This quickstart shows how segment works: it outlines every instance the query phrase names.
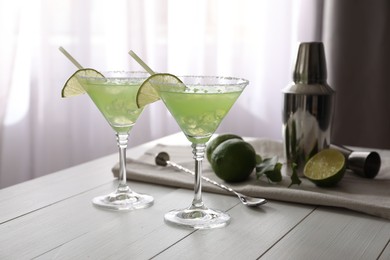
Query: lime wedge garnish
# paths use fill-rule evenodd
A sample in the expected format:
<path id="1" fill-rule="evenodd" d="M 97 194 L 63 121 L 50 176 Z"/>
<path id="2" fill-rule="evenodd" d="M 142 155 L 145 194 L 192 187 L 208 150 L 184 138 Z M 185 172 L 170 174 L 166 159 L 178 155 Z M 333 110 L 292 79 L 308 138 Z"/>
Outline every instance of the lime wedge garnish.
<path id="1" fill-rule="evenodd" d="M 325 149 L 316 154 L 308 160 L 304 168 L 304 176 L 317 185 L 326 187 L 333 186 L 339 182 L 343 177 L 345 172 L 346 164 L 346 160 L 344 156 L 340 151 L 333 149 Z"/>
<path id="2" fill-rule="evenodd" d="M 83 77 L 99 77 L 104 78 L 104 76 L 99 72 L 93 69 L 87 68 L 85 69 L 81 69 L 76 71 L 66 82 L 63 88 L 62 87 L 61 95 L 63 98 L 68 97 L 76 96 L 82 94 L 86 92 L 84 88 L 82 86 L 79 81 L 78 76 Z"/>
<path id="3" fill-rule="evenodd" d="M 172 89 L 173 88 L 179 90 L 184 90 L 185 86 L 181 80 L 176 76 L 172 74 L 166 73 L 157 73 L 159 74 L 154 74 L 147 78 L 140 87 L 138 91 L 136 99 L 137 105 L 140 109 L 148 104 L 158 101 L 160 98 L 159 91 L 168 88 Z"/>

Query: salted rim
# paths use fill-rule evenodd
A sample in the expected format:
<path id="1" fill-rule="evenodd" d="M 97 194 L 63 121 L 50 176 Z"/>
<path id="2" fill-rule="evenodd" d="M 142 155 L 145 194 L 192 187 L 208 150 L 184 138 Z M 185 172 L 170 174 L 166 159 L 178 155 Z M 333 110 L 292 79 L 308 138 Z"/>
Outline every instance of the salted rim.
<path id="1" fill-rule="evenodd" d="M 201 86 L 205 87 L 210 86 L 221 86 L 219 87 L 226 86 L 241 86 L 241 85 L 245 86 L 249 84 L 249 80 L 242 78 L 237 77 L 217 76 L 203 75 L 205 76 L 187 75 L 182 75 L 180 76 L 176 75 L 180 80 L 182 80 L 183 84 L 187 86 Z M 186 79 L 199 79 L 204 80 L 204 79 L 212 81 L 225 80 L 228 82 L 220 83 L 210 83 L 206 82 L 192 83 L 187 81 Z"/>
<path id="2" fill-rule="evenodd" d="M 115 71 L 99 71 L 103 76 L 104 74 L 104 78 L 78 75 L 75 76 L 77 77 L 84 80 L 96 81 L 111 80 L 118 80 L 139 79 L 145 79 L 145 80 L 149 77 L 149 73 L 142 71 L 122 71 L 119 70 Z M 117 74 L 119 75 L 117 76 L 113 76 Z M 132 75 L 137 75 L 135 76 L 130 76 Z"/>

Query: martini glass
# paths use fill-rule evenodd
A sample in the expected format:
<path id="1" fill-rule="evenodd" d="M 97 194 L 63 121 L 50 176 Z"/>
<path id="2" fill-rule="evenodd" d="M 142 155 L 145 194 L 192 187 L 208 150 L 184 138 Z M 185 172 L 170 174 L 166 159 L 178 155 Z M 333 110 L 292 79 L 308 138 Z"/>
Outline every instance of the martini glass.
<path id="1" fill-rule="evenodd" d="M 126 151 L 129 133 L 142 111 L 142 109 L 138 109 L 136 102 L 136 97 L 138 89 L 143 82 L 148 77 L 148 73 L 138 72 L 104 72 L 105 77 L 88 77 L 78 76 L 78 80 L 112 128 L 116 133 L 116 137 L 119 150 L 119 164 L 120 168 L 119 173 L 119 184 L 116 190 L 107 195 L 95 197 L 92 202 L 96 206 L 107 209 L 123 211 L 144 208 L 151 206 L 154 200 L 152 196 L 144 194 L 137 193 L 131 190 L 126 181 Z"/>
<path id="2" fill-rule="evenodd" d="M 193 153 L 193 157 L 195 160 L 195 174 L 194 197 L 190 206 L 183 209 L 173 210 L 165 214 L 165 221 L 171 224 L 198 229 L 206 229 L 222 227 L 227 225 L 230 220 L 230 216 L 226 213 L 218 210 L 207 208 L 204 204 L 202 198 L 202 187 L 201 183 L 202 169 L 202 161 L 205 153 L 206 143 L 210 138 L 235 102 L 249 82 L 245 79 L 226 77 L 202 76 L 185 76 L 180 78 L 186 87 L 179 83 L 165 87 L 160 87 L 159 95 L 187 138 L 192 143 Z"/>

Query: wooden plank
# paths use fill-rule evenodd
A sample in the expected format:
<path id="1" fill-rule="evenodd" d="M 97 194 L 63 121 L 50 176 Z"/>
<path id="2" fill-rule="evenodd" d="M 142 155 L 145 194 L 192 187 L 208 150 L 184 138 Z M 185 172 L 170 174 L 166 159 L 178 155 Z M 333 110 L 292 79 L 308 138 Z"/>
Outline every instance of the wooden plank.
<path id="1" fill-rule="evenodd" d="M 137 218 L 131 226 L 117 222 L 108 227 L 106 226 L 98 230 L 94 230 L 87 234 L 61 247 L 61 251 L 57 252 L 56 258 L 75 259 L 91 258 L 92 259 L 105 259 L 113 257 L 117 259 L 147 259 L 152 257 L 178 241 L 191 234 L 194 230 L 175 228 L 167 225 L 163 220 L 163 215 L 168 211 L 174 208 L 189 206 L 192 199 L 192 192 L 187 190 L 176 190 L 161 198 L 160 202 L 153 206 L 152 212 L 141 218 Z M 232 197 L 224 196 L 213 194 L 205 194 L 210 205 L 218 204 L 218 208 L 225 209 L 230 208 L 237 204 L 237 200 Z M 112 230 L 116 233 L 110 237 L 105 236 L 108 230 Z M 92 241 L 96 238 L 100 239 L 97 241 Z"/>
<path id="2" fill-rule="evenodd" d="M 0 190 L 0 224 L 26 214 L 86 191 L 95 187 L 112 182 L 113 176 L 110 169 L 118 162 L 118 154 L 113 154 L 63 170 L 38 178 L 12 186 Z M 132 158 L 139 158 L 145 151 L 153 146 L 157 143 L 171 143 L 176 140 L 184 142 L 182 136 L 175 134 L 129 149 L 128 148 L 127 157 Z"/>
<path id="3" fill-rule="evenodd" d="M 386 260 L 390 259 L 390 238 L 387 243 L 387 245 L 385 249 L 383 251 L 378 259 L 379 260 Z"/>
<path id="4" fill-rule="evenodd" d="M 390 238 L 390 221 L 346 210 L 333 208 L 321 207 L 316 210 L 278 243 L 267 252 L 261 259 L 377 259 L 388 242 Z"/>
<path id="5" fill-rule="evenodd" d="M 211 230 L 200 230 L 193 233 L 176 244 L 156 256 L 156 259 L 180 259 L 183 255 L 187 259 L 255 259 L 265 252 L 288 232 L 292 229 L 313 210 L 313 206 L 309 206 L 272 201 L 258 208 L 248 208 L 242 205 L 237 205 L 229 211 L 232 217 L 232 222 L 226 228 Z"/>
<path id="6" fill-rule="evenodd" d="M 110 183 L 114 179 L 110 169 L 117 161 L 117 156 L 111 155 L 74 167 L 70 168 L 10 187 L 0 190 L 0 224 L 12 219 L 47 206 L 106 183 Z"/>
<path id="7" fill-rule="evenodd" d="M 145 219 L 153 207 L 137 211 L 125 212 L 127 213 L 102 210 L 97 208 L 92 205 L 91 200 L 94 196 L 105 194 L 113 190 L 115 187 L 114 183 L 111 183 L 62 201 L 18 218 L 12 221 L 0 225 L 0 260 L 9 257 L 16 259 L 30 259 L 49 251 L 90 232 L 96 230 L 102 230 L 104 227 L 113 223 L 128 223 L 122 227 L 126 230 L 130 228 L 132 221 Z M 156 197 L 160 197 L 167 193 L 172 192 L 169 188 L 140 183 L 133 183 L 132 188 L 137 191 L 142 192 L 149 193 Z M 116 235 L 111 232 L 104 234 L 101 239 L 111 240 L 110 235 Z"/>
<path id="8" fill-rule="evenodd" d="M 101 210 L 91 206 L 91 198 L 112 191 L 113 185 L 105 185 L 98 188 L 49 206 L 16 219 L 0 225 L 0 259 L 29 259 L 37 257 L 51 258 L 82 259 L 86 258 L 95 259 L 108 258 L 130 248 L 130 255 L 150 257 L 158 253 L 189 234 L 192 230 L 175 229 L 165 224 L 162 218 L 165 212 L 179 206 L 188 206 L 192 199 L 193 192 L 188 190 L 175 190 L 171 188 L 141 183 L 133 183 L 133 189 L 142 192 L 147 192 L 155 197 L 155 205 L 149 208 L 125 213 Z M 205 194 L 205 198 L 212 205 L 216 204 L 223 209 L 227 209 L 237 205 L 238 200 L 233 197 L 214 194 Z M 169 233 L 169 238 L 162 238 Z M 150 249 L 144 250 L 148 244 Z M 139 248 L 139 244 L 146 245 Z M 155 244 L 150 244 L 151 240 Z"/>

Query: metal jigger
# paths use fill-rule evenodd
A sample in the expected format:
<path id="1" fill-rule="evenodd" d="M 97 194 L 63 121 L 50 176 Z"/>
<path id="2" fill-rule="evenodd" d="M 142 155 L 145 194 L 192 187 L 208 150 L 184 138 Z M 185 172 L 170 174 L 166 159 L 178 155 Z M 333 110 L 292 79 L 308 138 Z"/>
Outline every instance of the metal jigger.
<path id="1" fill-rule="evenodd" d="M 362 151 L 354 151 L 347 148 L 343 146 L 335 145 L 332 144 L 331 147 L 338 150 L 343 153 L 347 160 L 347 168 L 351 170 L 355 173 L 362 177 L 369 178 L 375 178 L 379 171 L 381 166 L 381 160 L 380 155 L 376 152 L 372 151 L 368 152 Z"/>

